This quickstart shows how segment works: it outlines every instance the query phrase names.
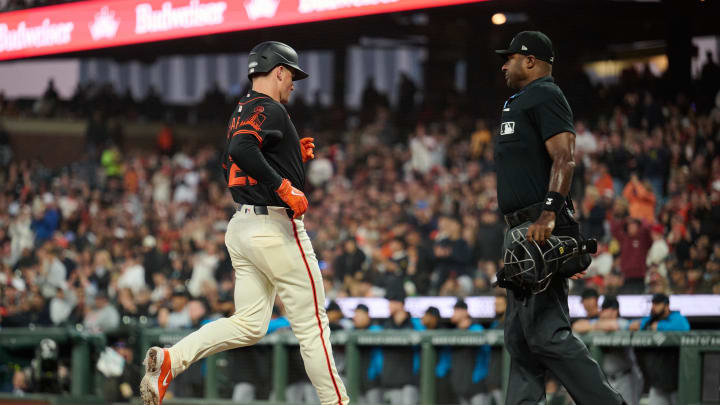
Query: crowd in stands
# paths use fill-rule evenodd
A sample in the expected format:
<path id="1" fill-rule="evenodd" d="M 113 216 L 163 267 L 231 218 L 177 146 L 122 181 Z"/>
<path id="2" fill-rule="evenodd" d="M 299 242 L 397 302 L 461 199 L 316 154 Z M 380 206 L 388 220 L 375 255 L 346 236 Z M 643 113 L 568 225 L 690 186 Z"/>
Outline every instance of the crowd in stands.
<path id="1" fill-rule="evenodd" d="M 225 225 L 235 209 L 221 174 L 218 145 L 191 148 L 174 141 L 170 124 L 159 133 L 156 150 L 139 150 L 123 144 L 113 129 L 129 119 L 162 119 L 163 103 L 151 95 L 144 102 L 113 103 L 112 88 L 81 88 L 72 100 L 60 100 L 51 86 L 31 113 L 0 97 L 0 113 L 6 116 L 72 114 L 88 117 L 85 159 L 64 167 L 48 168 L 41 162 L 13 158 L 11 135 L 0 128 L 3 164 L 0 173 L 0 285 L 3 291 L 0 307 L 0 326 L 82 324 L 91 329 L 112 329 L 126 315 L 169 327 L 193 327 L 210 315 L 232 312 L 233 271 L 224 244 Z M 303 136 L 315 136 L 318 148 L 307 169 L 310 208 L 305 220 L 322 268 L 328 297 L 384 296 L 390 284 L 400 281 L 407 294 L 465 296 L 492 293 L 491 283 L 500 263 L 502 237 L 505 226 L 497 206 L 492 144 L 497 119 L 476 119 L 454 105 L 432 114 L 414 105 L 397 107 L 410 112 L 398 118 L 380 93 L 368 88 L 357 121 L 323 108 L 316 117 L 300 102 L 289 107 Z M 720 293 L 720 158 L 716 152 L 720 138 L 720 96 L 703 107 L 684 94 L 670 98 L 652 94 L 656 79 L 629 74 L 619 86 L 595 89 L 596 113 L 576 120 L 576 164 L 573 188 L 576 215 L 586 236 L 597 238 L 601 245 L 585 280 L 574 285 L 575 292 L 589 285 L 604 293 Z"/>
<path id="2" fill-rule="evenodd" d="M 79 325 L 90 331 L 110 331 L 131 320 L 168 328 L 191 328 L 233 312 L 234 273 L 223 241 L 227 222 L 235 210 L 220 170 L 218 144 L 184 145 L 175 138 L 170 121 L 158 132 L 155 150 L 133 148 L 122 141 L 122 123 L 135 120 L 163 120 L 173 109 L 151 93 L 144 101 L 134 101 L 131 95 L 119 96 L 106 86 L 81 86 L 72 100 L 61 100 L 51 84 L 43 97 L 29 105 L 0 97 L 0 120 L 4 117 L 71 117 L 87 119 L 85 158 L 63 167 L 46 167 L 42 161 L 20 159 L 13 147 L 13 134 L 0 127 L 0 327 Z M 499 267 L 504 223 L 496 201 L 493 147 L 497 119 L 470 117 L 459 103 L 437 112 L 410 104 L 392 108 L 382 94 L 369 87 L 357 116 L 336 107 L 307 106 L 298 101 L 289 108 L 303 136 L 314 136 L 318 148 L 307 168 L 307 194 L 311 203 L 305 221 L 320 262 L 327 296 L 331 299 L 347 296 L 388 297 L 392 316 L 386 322 L 370 320 L 364 307 L 357 307 L 352 326 L 332 304 L 328 311 L 333 328 L 481 329 L 458 300 L 453 318 L 443 321 L 432 307 L 421 320 L 411 319 L 397 302 L 409 295 L 496 295 L 497 317 L 489 328 L 502 328 L 504 299 L 490 286 Z M 618 86 L 594 89 L 595 114 L 578 114 L 573 201 L 585 237 L 598 238 L 600 250 L 583 281 L 573 282 L 573 290 L 585 298 L 606 294 L 602 309 L 595 302 L 585 306 L 589 317 L 574 324 L 574 331 L 634 329 L 660 330 L 680 315 L 667 309 L 665 294 L 720 293 L 720 156 L 720 93 L 704 105 L 682 95 L 670 98 L 657 91 L 657 80 L 630 74 Z M 453 403 L 500 396 L 499 353 L 439 353 L 437 396 Z M 99 359 L 98 368 L 108 378 L 106 398 L 119 401 L 137 395 L 132 353 L 121 340 Z M 377 367 L 378 352 L 367 351 L 362 392 L 403 401 L 417 393 L 394 388 L 399 383 L 416 386 L 416 368 L 408 362 L 405 374 Z M 621 320 L 614 294 L 652 293 L 660 311 L 639 322 Z M 617 363 L 603 364 L 612 379 L 645 378 L 655 389 L 650 396 L 670 395 L 675 387 L 664 384 L 666 375 L 646 374 L 658 357 L 632 358 L 632 375 L 616 375 Z M 239 370 L 231 396 L 243 399 L 269 397 L 252 378 L 266 378 L 267 366 L 255 371 Z M 211 93 L 195 111 L 202 121 L 225 120 L 218 112 L 231 109 L 230 101 Z M 309 387 L 296 353 L 287 396 L 300 400 Z M 202 378 L 189 372 L 187 384 L 176 384 L 178 396 L 200 396 L 202 387 L 189 380 Z M 560 386 L 550 378 L 547 389 L 556 404 L 567 400 Z M 413 354 L 386 350 L 383 355 L 414 363 Z M 18 371 L 15 391 L 28 390 L 29 382 Z M 272 329 L 284 329 L 280 302 Z M 453 361 L 453 355 L 474 358 L 474 362 Z M 407 376 L 407 381 L 384 381 L 392 377 Z M 257 356 L 240 350 L 232 356 Z M 414 100 L 413 94 L 404 94 L 399 100 Z M 121 361 L 127 368 L 111 367 Z"/>

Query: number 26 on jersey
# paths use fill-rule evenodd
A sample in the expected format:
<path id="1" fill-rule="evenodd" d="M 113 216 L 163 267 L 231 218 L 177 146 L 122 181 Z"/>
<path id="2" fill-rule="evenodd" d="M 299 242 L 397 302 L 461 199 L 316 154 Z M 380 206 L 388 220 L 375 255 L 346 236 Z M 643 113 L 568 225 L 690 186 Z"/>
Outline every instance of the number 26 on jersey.
<path id="1" fill-rule="evenodd" d="M 252 186 L 257 184 L 257 180 L 247 175 L 234 163 L 232 163 L 228 175 L 228 186 L 231 187 L 244 186 L 248 185 Z"/>

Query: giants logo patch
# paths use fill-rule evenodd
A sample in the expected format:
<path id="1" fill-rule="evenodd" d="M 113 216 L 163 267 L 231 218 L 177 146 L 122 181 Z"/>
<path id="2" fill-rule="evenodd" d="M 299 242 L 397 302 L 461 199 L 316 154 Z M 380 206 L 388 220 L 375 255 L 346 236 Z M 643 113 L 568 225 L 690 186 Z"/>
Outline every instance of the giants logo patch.
<path id="1" fill-rule="evenodd" d="M 514 130 L 515 122 L 504 122 L 501 124 L 501 128 L 500 135 L 506 135 L 513 134 Z"/>

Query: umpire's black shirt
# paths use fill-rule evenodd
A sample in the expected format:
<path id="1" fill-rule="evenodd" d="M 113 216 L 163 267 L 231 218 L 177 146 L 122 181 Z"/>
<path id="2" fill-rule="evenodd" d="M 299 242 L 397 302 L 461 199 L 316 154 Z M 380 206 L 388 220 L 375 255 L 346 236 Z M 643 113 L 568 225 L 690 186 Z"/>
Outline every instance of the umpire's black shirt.
<path id="1" fill-rule="evenodd" d="M 548 76 L 533 81 L 508 99 L 503 106 L 500 134 L 495 137 L 494 154 L 497 173 L 497 181 L 498 201 L 501 212 L 507 214 L 543 201 L 548 190 L 552 160 L 545 146 L 545 141 L 557 134 L 564 132 L 574 132 L 572 112 L 567 101 L 559 87 L 555 84 L 552 77 Z"/>
<path id="2" fill-rule="evenodd" d="M 268 206 L 281 206 L 288 207 L 275 192 L 284 177 L 296 188 L 304 192 L 305 173 L 300 150 L 299 136 L 284 106 L 266 95 L 252 90 L 237 104 L 229 121 L 223 163 L 224 175 L 235 203 Z"/>

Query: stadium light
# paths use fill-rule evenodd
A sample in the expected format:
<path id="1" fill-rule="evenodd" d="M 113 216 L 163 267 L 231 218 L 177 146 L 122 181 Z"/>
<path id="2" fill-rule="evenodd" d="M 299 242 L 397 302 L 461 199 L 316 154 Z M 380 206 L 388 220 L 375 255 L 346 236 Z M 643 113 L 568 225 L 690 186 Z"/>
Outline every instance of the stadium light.
<path id="1" fill-rule="evenodd" d="M 501 25 L 505 23 L 506 23 L 507 19 L 506 15 L 503 13 L 496 13 L 492 15 L 491 20 L 494 25 Z"/>

